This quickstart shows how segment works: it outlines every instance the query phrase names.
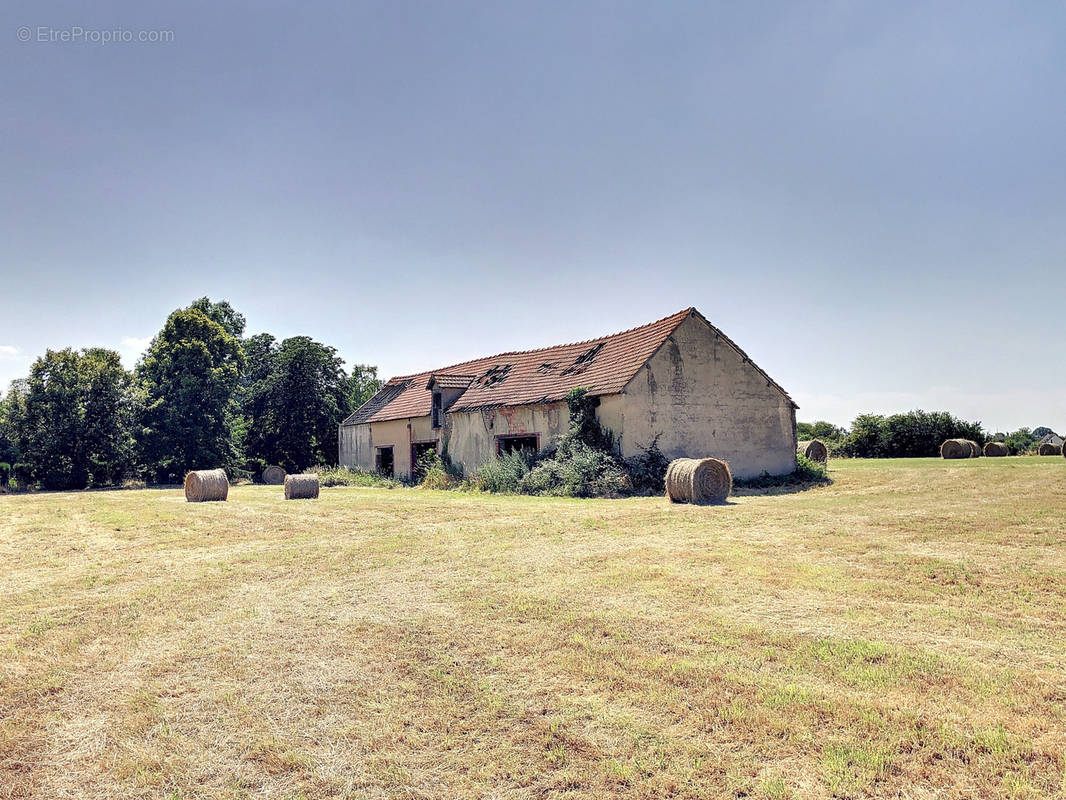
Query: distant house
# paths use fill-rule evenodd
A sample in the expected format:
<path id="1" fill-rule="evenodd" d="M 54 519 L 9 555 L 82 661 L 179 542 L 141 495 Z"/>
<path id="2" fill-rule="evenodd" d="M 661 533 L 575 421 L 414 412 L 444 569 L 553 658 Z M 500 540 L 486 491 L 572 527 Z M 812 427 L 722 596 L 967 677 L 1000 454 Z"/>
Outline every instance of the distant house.
<path id="1" fill-rule="evenodd" d="M 786 392 L 725 335 L 692 307 L 657 322 L 584 342 L 502 354 L 389 380 L 382 389 L 341 424 L 339 434 L 339 462 L 343 465 L 408 477 L 419 455 L 429 448 L 443 451 L 468 474 L 501 453 L 522 448 L 541 450 L 566 431 L 568 422 L 567 392 L 581 386 L 598 399 L 597 418 L 613 433 L 624 457 L 635 456 L 655 440 L 667 457 L 714 456 L 727 460 L 738 478 L 789 473 L 796 467 L 795 404 Z"/>
<path id="2" fill-rule="evenodd" d="M 1043 444 L 1051 444 L 1055 446 L 1062 447 L 1064 440 L 1061 436 L 1052 432 L 1052 433 L 1047 434 L 1037 441 L 1037 446 Z"/>

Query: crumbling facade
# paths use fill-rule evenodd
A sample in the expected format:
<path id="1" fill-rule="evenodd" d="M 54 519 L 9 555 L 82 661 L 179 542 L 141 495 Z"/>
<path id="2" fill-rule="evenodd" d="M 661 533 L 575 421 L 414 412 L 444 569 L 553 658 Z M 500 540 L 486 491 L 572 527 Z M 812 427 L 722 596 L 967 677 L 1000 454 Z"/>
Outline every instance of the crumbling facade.
<path id="1" fill-rule="evenodd" d="M 378 393 L 340 425 L 339 463 L 398 476 L 410 476 L 419 454 L 430 447 L 445 453 L 468 474 L 499 454 L 515 448 L 542 449 L 565 432 L 568 423 L 567 392 L 581 386 L 600 401 L 596 412 L 602 425 L 612 431 L 624 458 L 637 455 L 654 441 L 668 458 L 712 456 L 726 460 L 737 478 L 784 474 L 796 469 L 795 402 L 733 342 L 692 308 L 653 323 L 591 341 L 515 353 L 506 353 L 416 375 L 392 378 Z"/>

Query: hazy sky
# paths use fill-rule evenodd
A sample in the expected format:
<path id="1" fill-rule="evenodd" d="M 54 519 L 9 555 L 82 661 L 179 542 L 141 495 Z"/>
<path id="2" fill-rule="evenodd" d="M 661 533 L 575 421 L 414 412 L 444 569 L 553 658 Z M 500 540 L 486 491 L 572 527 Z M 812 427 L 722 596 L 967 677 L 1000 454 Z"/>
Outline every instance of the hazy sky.
<path id="1" fill-rule="evenodd" d="M 4 387 L 48 347 L 101 345 L 121 350 L 130 365 L 170 311 L 202 295 L 227 299 L 248 317 L 250 332 L 311 336 L 337 347 L 348 361 L 376 363 L 386 377 L 492 353 L 583 339 L 652 321 L 692 304 L 718 325 L 795 397 L 801 419 L 846 423 L 860 411 L 949 410 L 997 429 L 1044 425 L 1066 431 L 1066 2 L 960 3 L 381 2 L 377 3 L 53 3 L 5 2 L 0 15 L 0 377 Z"/>

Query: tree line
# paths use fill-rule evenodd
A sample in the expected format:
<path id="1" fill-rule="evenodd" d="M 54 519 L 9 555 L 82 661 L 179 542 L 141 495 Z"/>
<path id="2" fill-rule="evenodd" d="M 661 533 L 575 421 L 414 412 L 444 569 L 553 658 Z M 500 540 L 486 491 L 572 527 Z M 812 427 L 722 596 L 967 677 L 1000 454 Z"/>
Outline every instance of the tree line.
<path id="1" fill-rule="evenodd" d="M 338 424 L 381 387 L 376 367 L 357 363 L 348 373 L 335 348 L 301 335 L 279 341 L 267 332 L 244 338 L 246 319 L 227 302 L 203 298 L 171 313 L 132 371 L 123 368 L 118 352 L 102 348 L 49 350 L 32 364 L 28 377 L 14 381 L 0 401 L 0 486 L 12 478 L 20 485 L 60 490 L 117 484 L 129 479 L 176 483 L 188 470 L 220 466 L 232 473 L 258 473 L 269 463 L 294 471 L 336 462 Z"/>
<path id="2" fill-rule="evenodd" d="M 1011 455 L 1025 454 L 1045 435 L 1053 432 L 1049 427 L 1025 428 L 1009 433 L 987 433 L 980 422 L 967 422 L 947 412 L 914 411 L 890 415 L 861 414 L 851 424 L 850 429 L 839 427 L 829 422 L 797 423 L 797 436 L 799 440 L 819 439 L 826 444 L 831 454 L 848 457 L 872 458 L 931 457 L 939 455 L 940 446 L 946 439 L 957 438 L 970 439 L 982 446 L 989 441 L 998 441 L 1006 444 Z"/>

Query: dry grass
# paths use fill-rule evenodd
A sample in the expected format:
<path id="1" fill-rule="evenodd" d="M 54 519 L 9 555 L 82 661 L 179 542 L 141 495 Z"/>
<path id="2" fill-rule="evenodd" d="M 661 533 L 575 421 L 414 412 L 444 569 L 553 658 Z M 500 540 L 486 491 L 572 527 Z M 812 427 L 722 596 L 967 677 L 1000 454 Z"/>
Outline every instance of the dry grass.
<path id="1" fill-rule="evenodd" d="M 0 498 L 0 798 L 346 798 L 705 797 L 1054 797 L 1066 789 L 1066 460 L 1003 458 L 960 461 L 835 462 L 835 485 L 789 495 L 741 494 L 722 507 L 672 506 L 661 498 L 595 501 L 469 495 L 418 490 L 326 489 L 317 503 L 286 503 L 275 487 L 236 487 L 228 503 L 187 504 L 179 491 L 68 493 Z"/>

